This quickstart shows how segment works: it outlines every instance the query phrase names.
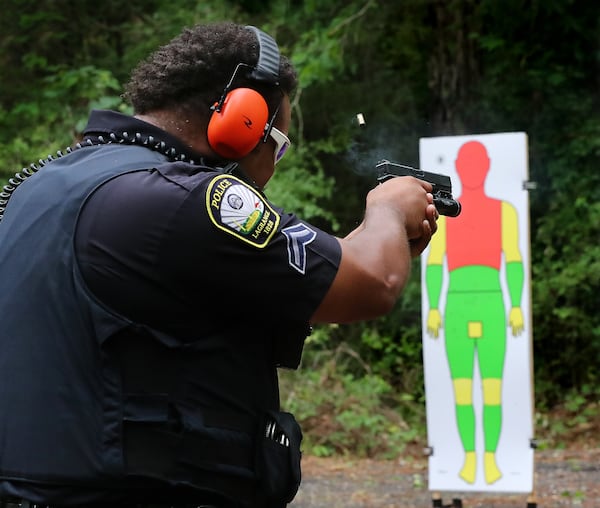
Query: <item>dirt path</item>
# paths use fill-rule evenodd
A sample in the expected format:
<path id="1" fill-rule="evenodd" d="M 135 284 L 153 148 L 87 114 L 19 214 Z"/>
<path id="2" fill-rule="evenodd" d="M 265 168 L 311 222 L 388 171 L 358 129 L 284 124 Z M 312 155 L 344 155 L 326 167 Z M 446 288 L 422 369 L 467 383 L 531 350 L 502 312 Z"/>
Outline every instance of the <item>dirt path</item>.
<path id="1" fill-rule="evenodd" d="M 425 459 L 390 461 L 323 459 L 306 456 L 303 460 L 303 483 L 290 508 L 427 508 L 433 506 L 432 494 L 427 487 L 427 463 Z M 600 448 L 579 450 L 535 451 L 536 485 L 535 497 L 529 501 L 538 508 L 573 507 L 588 508 L 600 508 Z M 463 508 L 528 508 L 528 495 L 451 492 L 441 494 L 444 507 L 452 504 L 452 498 L 461 499 Z"/>

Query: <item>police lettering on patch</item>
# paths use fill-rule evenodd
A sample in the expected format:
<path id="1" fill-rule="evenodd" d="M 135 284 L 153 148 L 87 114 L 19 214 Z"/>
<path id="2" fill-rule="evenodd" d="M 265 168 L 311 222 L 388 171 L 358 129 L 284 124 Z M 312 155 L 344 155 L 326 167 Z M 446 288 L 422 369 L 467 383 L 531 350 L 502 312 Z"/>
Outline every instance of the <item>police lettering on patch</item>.
<path id="1" fill-rule="evenodd" d="M 266 246 L 276 231 L 280 221 L 280 217 L 262 197 L 250 186 L 241 180 L 231 175 L 218 175 L 209 184 L 206 196 L 206 204 L 208 213 L 211 220 L 218 228 L 260 249 Z"/>

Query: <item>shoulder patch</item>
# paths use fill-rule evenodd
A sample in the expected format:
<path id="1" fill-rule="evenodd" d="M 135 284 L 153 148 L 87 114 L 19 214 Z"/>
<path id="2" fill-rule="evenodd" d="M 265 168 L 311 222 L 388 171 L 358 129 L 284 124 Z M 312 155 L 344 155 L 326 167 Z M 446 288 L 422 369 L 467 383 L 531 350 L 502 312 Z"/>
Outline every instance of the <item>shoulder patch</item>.
<path id="1" fill-rule="evenodd" d="M 251 186 L 234 176 L 226 174 L 214 177 L 209 183 L 206 195 L 206 205 L 209 217 L 216 227 L 247 243 L 259 248 L 264 248 L 269 242 L 275 233 L 280 221 L 280 217 L 270 205 Z"/>

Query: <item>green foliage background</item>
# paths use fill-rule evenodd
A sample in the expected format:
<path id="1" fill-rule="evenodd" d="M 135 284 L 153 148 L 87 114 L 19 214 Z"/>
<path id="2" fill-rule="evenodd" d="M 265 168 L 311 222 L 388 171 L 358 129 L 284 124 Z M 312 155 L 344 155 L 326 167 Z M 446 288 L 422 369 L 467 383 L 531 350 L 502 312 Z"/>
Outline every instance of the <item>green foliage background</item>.
<path id="1" fill-rule="evenodd" d="M 138 0 L 92 3 L 75 0 L 4 0 L 0 26 L 0 177 L 4 182 L 18 170 L 77 141 L 90 108 L 129 109 L 120 99 L 121 88 L 134 64 L 189 24 L 226 19 L 257 25 L 271 33 L 299 70 L 300 86 L 293 100 L 292 150 L 266 191 L 272 200 L 325 229 L 344 235 L 360 221 L 365 195 L 374 183 L 373 164 L 382 157 L 417 165 L 419 137 L 494 132 L 525 131 L 529 138 L 530 176 L 539 186 L 531 195 L 531 229 L 536 400 L 541 423 L 547 409 L 567 403 L 587 419 L 597 418 L 598 368 L 600 361 L 600 91 L 600 3 L 581 0 L 404 0 L 396 2 L 369 0 L 242 1 Z M 378 320 L 352 325 L 319 327 L 307 343 L 301 372 L 282 375 L 284 405 L 296 412 L 308 431 L 308 441 L 314 453 L 354 452 L 369 455 L 394 452 L 423 432 L 423 386 L 421 353 L 420 286 L 416 261 L 412 280 L 392 314 Z M 354 118 L 359 111 L 366 116 L 368 128 L 360 133 Z"/>

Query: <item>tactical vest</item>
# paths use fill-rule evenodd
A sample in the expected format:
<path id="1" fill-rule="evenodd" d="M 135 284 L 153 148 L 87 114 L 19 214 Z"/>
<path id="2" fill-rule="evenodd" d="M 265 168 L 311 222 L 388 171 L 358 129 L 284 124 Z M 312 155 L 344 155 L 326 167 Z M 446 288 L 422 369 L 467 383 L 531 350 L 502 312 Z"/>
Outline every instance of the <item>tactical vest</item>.
<path id="1" fill-rule="evenodd" d="M 83 489 L 126 489 L 135 484 L 136 478 L 154 478 L 160 483 L 219 491 L 232 489 L 226 478 L 233 478 L 237 495 L 249 499 L 255 486 L 254 458 L 254 436 L 258 422 L 220 414 L 203 413 L 203 421 L 183 426 L 174 411 L 173 399 L 185 398 L 188 388 L 181 380 L 194 371 L 193 353 L 183 350 L 174 338 L 132 322 L 106 308 L 87 290 L 75 260 L 73 241 L 79 213 L 87 197 L 104 182 L 125 173 L 159 166 L 167 161 L 166 156 L 139 146 L 107 145 L 82 148 L 45 166 L 43 170 L 26 180 L 13 195 L 0 226 L 0 262 L 3 266 L 0 295 L 3 309 L 0 348 L 0 481 L 79 486 Z"/>

